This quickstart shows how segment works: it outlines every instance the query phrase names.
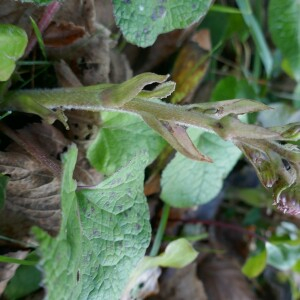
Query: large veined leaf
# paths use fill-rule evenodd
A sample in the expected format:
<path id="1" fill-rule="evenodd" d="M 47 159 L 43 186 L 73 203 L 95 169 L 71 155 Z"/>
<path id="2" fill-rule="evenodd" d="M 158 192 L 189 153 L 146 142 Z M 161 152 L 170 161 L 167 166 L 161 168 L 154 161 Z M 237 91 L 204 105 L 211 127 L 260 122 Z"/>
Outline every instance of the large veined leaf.
<path id="1" fill-rule="evenodd" d="M 0 81 L 5 81 L 9 79 L 15 68 L 15 62 L 23 55 L 25 48 L 27 44 L 27 36 L 24 30 L 16 26 L 8 24 L 0 24 Z"/>
<path id="2" fill-rule="evenodd" d="M 40 251 L 42 256 L 41 265 L 45 274 L 44 283 L 48 292 L 47 299 L 105 299 L 109 300 L 118 299 L 128 279 L 128 275 L 144 255 L 150 239 L 150 231 L 148 207 L 143 192 L 144 169 L 148 160 L 147 153 L 142 152 L 134 158 L 123 168 L 103 182 L 91 189 L 82 189 L 76 193 L 76 184 L 72 178 L 72 174 L 75 166 L 77 149 L 72 147 L 65 158 L 65 165 L 61 191 L 62 218 L 61 229 L 57 237 L 53 238 L 39 228 L 33 229 L 40 244 Z"/>
<path id="3" fill-rule="evenodd" d="M 213 199 L 222 188 L 223 181 L 236 163 L 240 156 L 240 150 L 230 142 L 226 142 L 214 134 L 202 132 L 194 128 L 190 133 L 192 139 L 199 150 L 212 158 L 213 163 L 199 162 L 188 159 L 181 154 L 177 153 L 175 157 L 165 169 L 162 176 L 162 191 L 161 198 L 170 205 L 176 207 L 188 207 L 205 203 Z"/>
<path id="4" fill-rule="evenodd" d="M 269 26 L 272 38 L 276 46 L 280 49 L 284 56 L 287 60 L 289 67 L 293 72 L 294 77 L 298 81 L 300 81 L 300 17 L 299 19 L 300 11 L 300 0 L 271 0 L 269 6 Z"/>
<path id="5" fill-rule="evenodd" d="M 146 47 L 153 44 L 159 34 L 171 31 L 180 28 L 184 28 L 197 21 L 206 14 L 213 0 L 165 0 L 161 1 L 151 0 L 146 1 L 142 0 L 113 0 L 114 9 L 114 13 L 117 25 L 120 27 L 126 39 L 130 42 L 142 47 Z"/>
<path id="6" fill-rule="evenodd" d="M 149 162 L 155 159 L 166 144 L 166 142 L 156 133 L 143 122 L 142 119 L 136 116 L 122 113 L 110 112 L 104 112 L 101 114 L 103 122 L 102 127 L 93 143 L 91 145 L 88 150 L 88 158 L 93 166 L 98 170 L 105 174 L 111 174 L 117 170 L 142 149 L 147 149 L 149 156 Z"/>

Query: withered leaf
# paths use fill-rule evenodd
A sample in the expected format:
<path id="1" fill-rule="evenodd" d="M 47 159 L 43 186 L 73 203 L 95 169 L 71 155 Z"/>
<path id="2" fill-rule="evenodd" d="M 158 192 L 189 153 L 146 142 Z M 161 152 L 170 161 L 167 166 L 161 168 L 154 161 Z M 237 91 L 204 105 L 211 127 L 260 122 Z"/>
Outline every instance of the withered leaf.
<path id="1" fill-rule="evenodd" d="M 28 234 L 30 227 L 34 225 L 41 227 L 53 234 L 59 229 L 60 221 L 60 201 L 59 197 L 60 183 L 59 174 L 53 174 L 50 170 L 47 164 L 53 162 L 54 165 L 60 165 L 60 161 L 57 159 L 70 143 L 62 134 L 62 133 L 53 127 L 46 124 L 32 124 L 19 131 L 18 134 L 21 135 L 26 144 L 30 144 L 27 149 L 37 149 L 40 159 L 38 160 L 23 149 L 15 144 L 11 144 L 6 150 L 6 152 L 0 152 L 0 172 L 9 175 L 10 179 L 7 185 L 6 199 L 4 209 L 1 211 L 0 226 L 2 234 L 12 238 L 18 238 Z M 41 159 L 44 163 L 40 163 Z"/>
<path id="2" fill-rule="evenodd" d="M 203 282 L 208 299 L 221 300 L 242 300 L 255 300 L 256 298 L 251 288 L 243 274 L 241 272 L 241 268 L 236 261 L 228 257 L 217 257 L 213 255 L 208 255 L 198 266 L 198 275 Z"/>
<path id="3" fill-rule="evenodd" d="M 158 296 L 153 299 L 158 300 L 169 299 L 176 300 L 188 299 L 201 300 L 206 300 L 208 299 L 205 292 L 204 287 L 202 283 L 197 276 L 196 271 L 197 263 L 195 262 L 181 269 L 168 269 L 163 275 L 160 282 L 160 292 Z"/>
<path id="4" fill-rule="evenodd" d="M 61 47 L 72 44 L 74 42 L 79 39 L 83 37 L 85 33 L 85 31 L 84 27 L 76 25 L 70 22 L 64 22 L 60 23 L 52 22 L 44 33 L 43 35 L 43 39 L 45 46 L 50 47 Z"/>
<path id="5" fill-rule="evenodd" d="M 11 152 L 0 152 L 0 171 L 4 174 L 10 175 L 10 179 L 7 185 L 6 198 L 5 205 L 0 214 L 1 233 L 12 238 L 19 238 L 19 236 L 27 235 L 29 227 L 35 225 L 45 229 L 52 234 L 58 231 L 60 223 L 60 201 L 59 197 L 60 179 L 55 177 L 47 168 L 41 165 L 28 154 L 24 153 L 9 151 Z M 18 236 L 12 235 L 18 231 Z M 24 226 L 23 221 L 28 225 Z M 21 214 L 22 218 L 18 218 Z M 10 231 L 13 227 L 13 232 Z"/>
<path id="6" fill-rule="evenodd" d="M 190 41 L 186 43 L 180 51 L 175 63 L 172 73 L 172 78 L 177 84 L 176 89 L 171 99 L 171 103 L 179 103 L 187 97 L 191 97 L 201 82 L 205 75 L 209 65 L 209 56 L 207 52 L 211 50 L 210 39 L 210 35 L 208 30 L 203 30 L 195 33 Z"/>

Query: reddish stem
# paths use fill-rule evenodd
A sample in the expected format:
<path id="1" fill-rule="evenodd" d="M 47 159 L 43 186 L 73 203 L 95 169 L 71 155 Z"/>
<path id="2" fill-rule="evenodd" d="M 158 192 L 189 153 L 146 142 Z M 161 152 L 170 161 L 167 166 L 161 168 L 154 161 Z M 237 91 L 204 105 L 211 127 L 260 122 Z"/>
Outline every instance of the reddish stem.
<path id="1" fill-rule="evenodd" d="M 49 4 L 46 8 L 42 17 L 38 23 L 38 27 L 41 33 L 43 33 L 47 27 L 48 27 L 54 16 L 61 6 L 61 5 L 59 2 L 55 1 L 53 3 Z M 34 33 L 32 33 L 28 44 L 25 52 L 25 56 L 26 56 L 31 52 L 35 45 L 36 45 L 37 41 L 36 37 Z"/>
<path id="2" fill-rule="evenodd" d="M 238 232 L 249 235 L 252 237 L 253 237 L 264 242 L 264 244 L 268 240 L 254 232 L 243 228 L 239 226 L 222 222 L 218 221 L 210 220 L 203 220 L 193 219 L 189 220 L 175 219 L 169 219 L 169 221 L 177 222 L 190 223 L 199 223 L 218 227 L 231 229 Z"/>

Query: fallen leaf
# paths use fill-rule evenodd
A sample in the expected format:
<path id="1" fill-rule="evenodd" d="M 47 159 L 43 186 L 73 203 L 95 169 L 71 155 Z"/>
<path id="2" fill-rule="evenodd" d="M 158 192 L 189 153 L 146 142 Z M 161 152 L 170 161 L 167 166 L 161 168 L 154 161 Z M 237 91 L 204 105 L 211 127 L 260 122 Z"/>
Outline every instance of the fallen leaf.
<path id="1" fill-rule="evenodd" d="M 125 49 L 125 53 L 131 58 L 132 65 L 139 67 L 136 73 L 142 73 L 151 70 L 156 67 L 170 57 L 174 53 L 175 53 L 185 40 L 191 35 L 197 24 L 193 24 L 193 25 L 185 29 L 180 29 L 174 30 L 168 33 L 162 34 L 156 40 L 152 47 L 145 50 L 138 48 L 139 52 L 139 55 L 134 55 L 134 57 L 131 57 L 132 48 L 136 46 L 130 45 Z M 141 61 L 140 57 L 146 58 Z"/>
<path id="2" fill-rule="evenodd" d="M 146 196 L 150 196 L 151 195 L 159 192 L 160 190 L 160 175 L 158 174 L 152 174 L 150 178 L 149 177 L 145 183 L 144 188 L 144 192 Z"/>
<path id="3" fill-rule="evenodd" d="M 176 59 L 172 72 L 172 78 L 177 84 L 176 89 L 171 98 L 171 103 L 178 103 L 191 98 L 200 84 L 205 75 L 209 65 L 209 51 L 211 50 L 210 35 L 208 30 L 202 30 L 197 32 L 192 36 L 191 40 L 186 43 L 181 49 Z"/>
<path id="4" fill-rule="evenodd" d="M 65 22 L 60 23 L 52 22 L 48 27 L 43 34 L 43 39 L 45 46 L 50 47 L 62 47 L 71 44 L 75 41 L 83 37 L 85 33 L 84 27 L 76 25 L 72 23 L 68 22 L 69 23 Z"/>
<path id="5" fill-rule="evenodd" d="M 158 296 L 151 298 L 153 300 L 183 300 L 187 299 L 200 300 L 204 300 L 211 299 L 206 296 L 203 284 L 198 278 L 196 273 L 197 263 L 195 262 L 181 269 L 167 269 L 163 275 L 160 281 L 160 292 Z M 215 300 L 213 297 L 211 300 Z"/>
<path id="6" fill-rule="evenodd" d="M 30 14 L 35 20 L 40 18 L 45 8 L 29 3 L 20 3 L 20 1 L 8 0 L 0 0 L 1 11 L 0 12 L 0 24 L 13 24 L 22 28 L 26 31 L 29 37 L 32 30 L 30 19 L 28 17 Z"/>
<path id="7" fill-rule="evenodd" d="M 60 222 L 60 205 L 59 194 L 60 182 L 59 178 L 54 177 L 52 173 L 45 167 L 35 160 L 29 154 L 18 152 L 0 152 L 0 169 L 1 173 L 8 175 L 10 179 L 7 185 L 5 206 L 0 213 L 1 217 L 1 234 L 13 238 L 17 239 L 23 235 L 28 235 L 29 226 L 38 225 L 54 235 L 58 231 Z M 23 224 L 24 220 L 27 226 Z"/>
<path id="8" fill-rule="evenodd" d="M 252 290 L 246 279 L 241 272 L 241 268 L 238 263 L 234 260 L 228 257 L 218 257 L 214 255 L 208 255 L 203 261 L 199 263 L 197 271 L 199 278 L 203 282 L 208 299 L 219 300 L 242 300 L 253 300 L 257 299 Z"/>

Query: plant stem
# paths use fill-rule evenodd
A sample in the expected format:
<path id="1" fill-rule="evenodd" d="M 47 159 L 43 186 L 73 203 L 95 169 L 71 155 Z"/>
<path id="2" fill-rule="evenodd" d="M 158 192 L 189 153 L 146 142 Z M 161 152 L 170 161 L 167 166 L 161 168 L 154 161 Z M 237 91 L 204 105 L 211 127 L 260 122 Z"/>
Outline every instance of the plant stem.
<path id="1" fill-rule="evenodd" d="M 6 256 L 4 256 L 0 255 L 0 262 L 5 263 L 10 263 L 23 265 L 32 266 L 36 265 L 39 262 L 37 261 L 33 261 L 18 259 Z"/>
<path id="2" fill-rule="evenodd" d="M 157 232 L 154 240 L 152 248 L 150 252 L 149 256 L 155 256 L 158 254 L 161 244 L 165 230 L 167 223 L 169 215 L 170 210 L 170 206 L 169 205 L 165 203 L 162 212 L 162 214 Z"/>
<path id="3" fill-rule="evenodd" d="M 170 219 L 170 221 L 174 222 L 193 223 L 199 223 L 217 227 L 230 229 L 240 233 L 250 235 L 250 236 L 255 238 L 264 242 L 268 242 L 266 241 L 268 240 L 263 237 L 254 232 L 247 229 L 241 227 L 237 225 L 225 223 L 220 221 L 210 220 L 205 220 L 193 219 L 189 220 L 175 219 Z"/>
<path id="4" fill-rule="evenodd" d="M 46 8 L 44 13 L 41 19 L 38 24 L 38 28 L 42 34 L 49 25 L 57 11 L 60 9 L 61 5 L 58 1 L 54 1 L 53 3 L 49 4 Z M 37 40 L 35 34 L 32 34 L 31 36 L 25 52 L 25 56 L 27 56 L 32 50 L 36 44 Z"/>

